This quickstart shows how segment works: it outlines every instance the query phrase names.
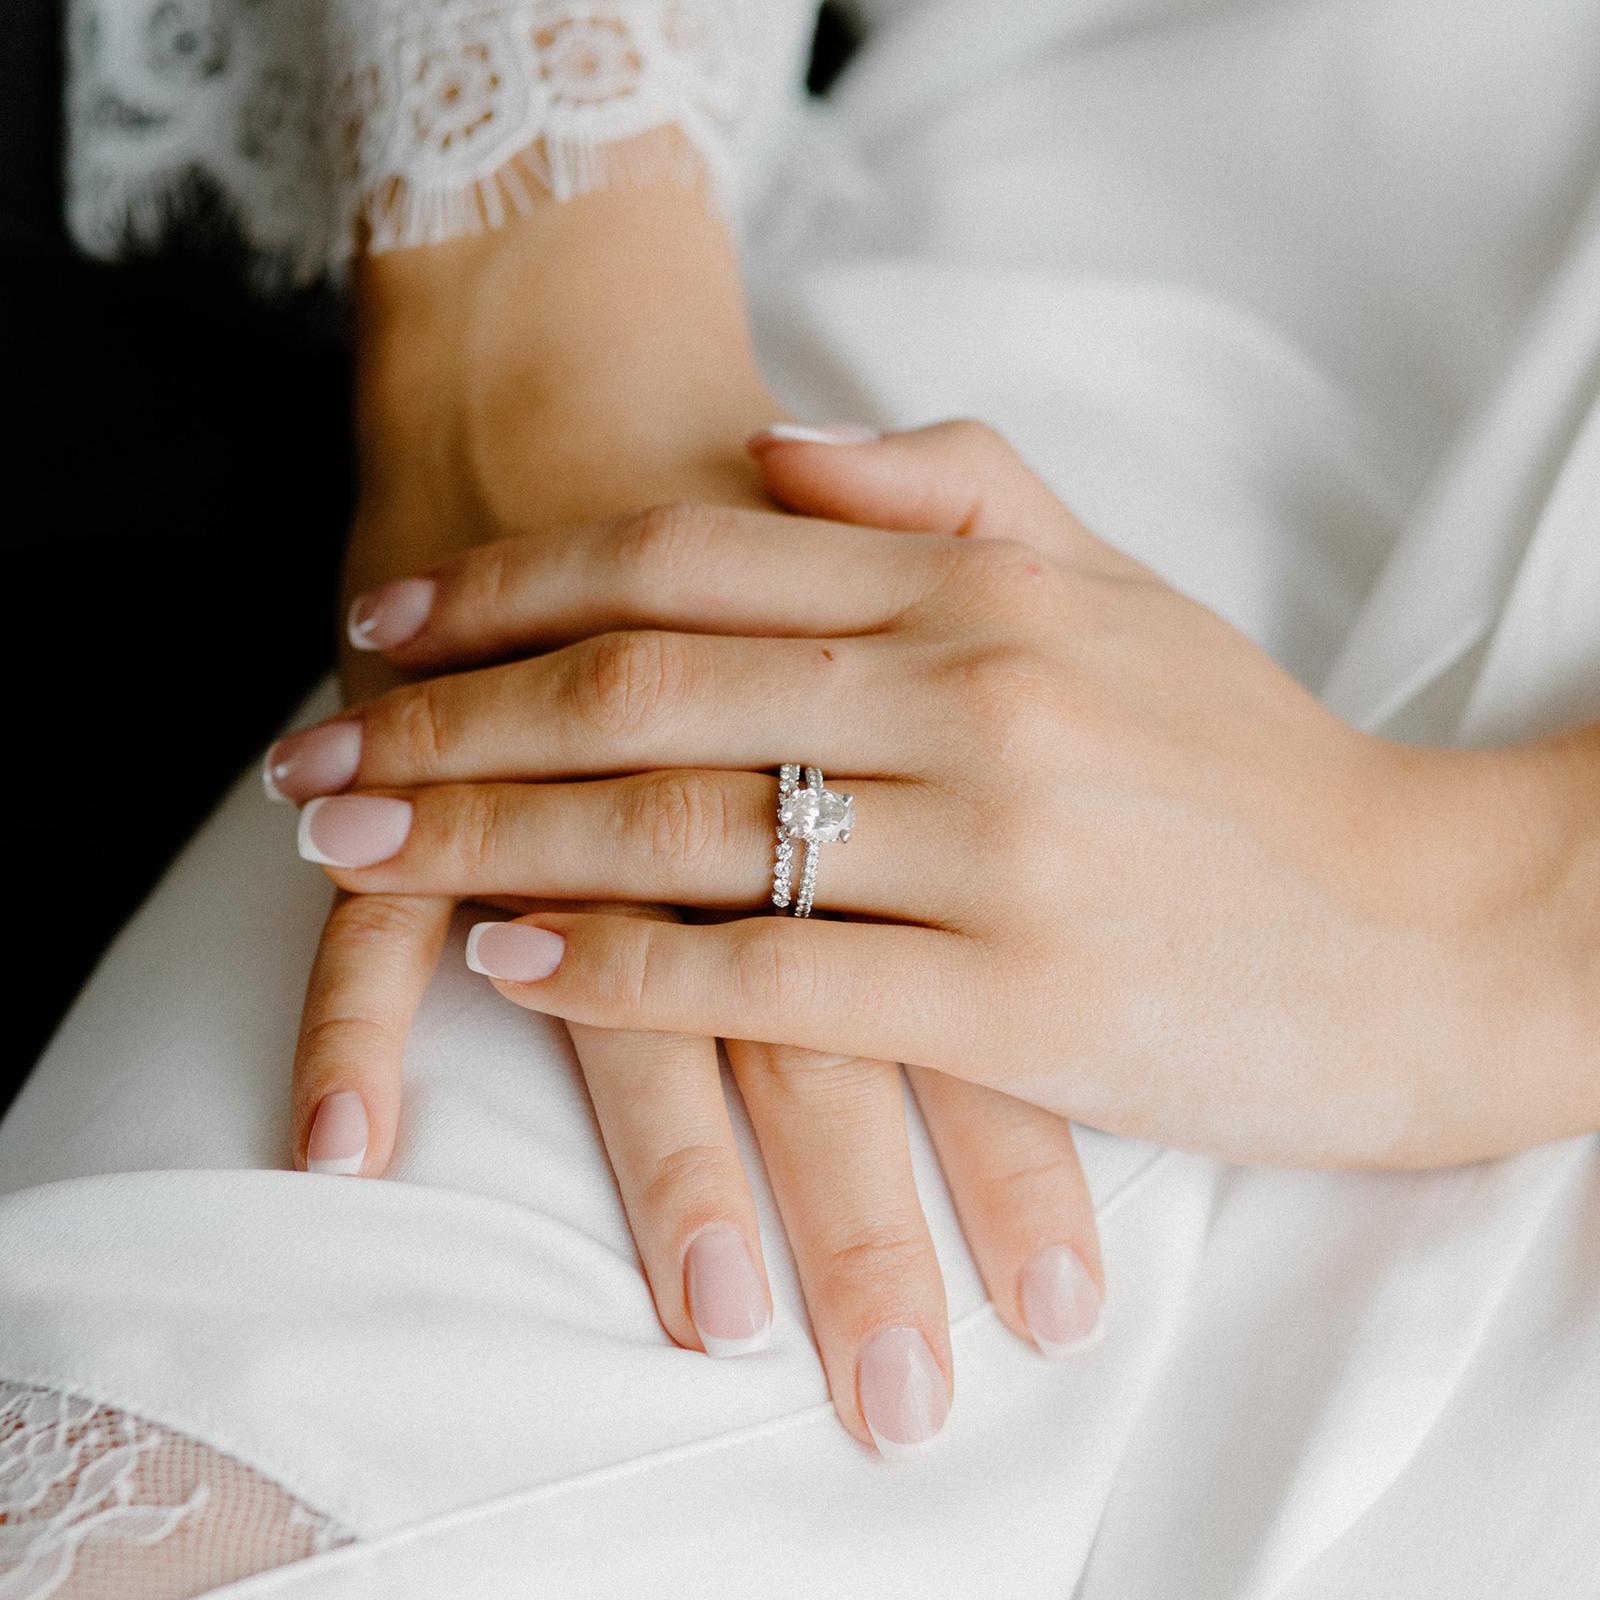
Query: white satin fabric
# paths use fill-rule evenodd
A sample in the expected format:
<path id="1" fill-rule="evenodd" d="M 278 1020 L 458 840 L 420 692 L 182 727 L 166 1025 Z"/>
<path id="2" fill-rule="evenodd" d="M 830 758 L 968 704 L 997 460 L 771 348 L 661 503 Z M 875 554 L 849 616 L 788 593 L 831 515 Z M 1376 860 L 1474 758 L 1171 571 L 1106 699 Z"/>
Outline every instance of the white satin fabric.
<path id="1" fill-rule="evenodd" d="M 889 1465 L 854 1445 L 832 1419 L 785 1246 L 749 1139 L 779 1311 L 770 1351 L 726 1364 L 672 1348 L 657 1327 L 581 1086 L 559 1029 L 503 1003 L 448 950 L 412 1040 L 402 1140 L 390 1182 L 351 1182 L 280 1171 L 297 1000 L 327 893 L 247 777 L 99 970 L 0 1134 L 0 1377 L 68 1388 L 212 1443 L 359 1534 L 359 1543 L 232 1586 L 230 1596 L 1078 1596 L 1082 1600 L 1346 1600 L 1353 1595 L 1565 1600 L 1592 1591 L 1600 1531 L 1600 1140 L 1579 1139 L 1492 1164 L 1414 1176 L 1250 1171 L 1085 1133 L 1111 1288 L 1101 1342 L 1056 1364 L 1015 1342 L 990 1311 L 921 1138 L 919 1172 L 950 1290 L 958 1396 L 938 1446 Z M 1231 6 L 1217 0 L 892 4 L 833 105 L 798 128 L 754 215 L 747 255 L 763 354 L 778 389 L 801 415 L 901 424 L 959 411 L 999 425 L 1090 523 L 1244 626 L 1350 718 L 1413 739 L 1496 741 L 1600 716 L 1600 25 L 1591 0 L 1400 0 Z"/>

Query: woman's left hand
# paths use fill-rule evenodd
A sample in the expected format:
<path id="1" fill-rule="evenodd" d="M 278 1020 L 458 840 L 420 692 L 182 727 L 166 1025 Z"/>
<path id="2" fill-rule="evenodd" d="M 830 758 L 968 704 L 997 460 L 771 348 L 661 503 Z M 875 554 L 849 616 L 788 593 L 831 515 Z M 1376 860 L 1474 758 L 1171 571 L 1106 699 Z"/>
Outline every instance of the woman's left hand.
<path id="1" fill-rule="evenodd" d="M 763 908 L 769 886 L 777 764 L 803 759 L 855 797 L 855 837 L 823 848 L 818 906 L 863 921 L 762 916 L 699 926 L 553 911 L 486 928 L 476 961 L 516 1003 L 582 1023 L 724 1036 L 911 1063 L 995 1088 L 1107 1129 L 1250 1161 L 1315 1165 L 1436 1163 L 1492 1154 L 1593 1125 L 1592 1038 L 1593 824 L 1562 764 L 1594 761 L 1593 732 L 1501 754 L 1406 750 L 1343 725 L 1235 630 L 1087 532 L 994 434 L 966 423 L 871 442 L 755 441 L 769 493 L 824 521 L 678 506 L 573 531 L 563 560 L 511 540 L 440 569 L 427 622 L 393 657 L 411 670 L 545 649 L 545 655 L 403 687 L 358 709 L 361 790 L 307 807 L 302 842 L 349 891 L 655 901 L 722 910 Z M 1533 1059 L 1541 1070 L 1508 1086 L 1507 1063 Z"/>

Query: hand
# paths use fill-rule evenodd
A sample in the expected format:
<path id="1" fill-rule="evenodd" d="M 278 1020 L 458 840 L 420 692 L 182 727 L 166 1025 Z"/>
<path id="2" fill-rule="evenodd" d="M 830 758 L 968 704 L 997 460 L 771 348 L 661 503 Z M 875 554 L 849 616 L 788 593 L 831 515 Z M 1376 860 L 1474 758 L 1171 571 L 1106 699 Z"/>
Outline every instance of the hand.
<path id="1" fill-rule="evenodd" d="M 481 939 L 480 963 L 515 1002 L 580 1021 L 708 1032 L 921 1064 L 1100 1126 L 1253 1162 L 1385 1165 L 1467 1160 L 1594 1126 L 1599 854 L 1592 803 L 1597 731 L 1500 753 L 1405 750 L 1342 725 L 1228 626 L 1086 532 L 994 435 L 956 424 L 875 443 L 835 446 L 764 440 L 758 447 L 769 492 L 796 509 L 945 533 L 925 538 L 684 506 L 572 532 L 610 582 L 578 592 L 537 550 L 507 544 L 441 570 L 427 622 L 395 655 L 412 666 L 613 629 L 530 661 L 440 679 L 360 708 L 358 785 L 386 793 L 327 800 L 308 828 L 344 888 L 655 899 L 713 908 L 759 907 L 765 891 L 775 763 L 802 754 L 857 796 L 856 838 L 826 851 L 820 905 L 878 922 L 757 918 L 699 927 L 641 924 L 601 914 L 541 914 Z M 1521 1058 L 1542 1068 L 1508 1092 L 1504 1064 Z M 716 637 L 691 635 L 714 592 Z"/>
<path id="2" fill-rule="evenodd" d="M 560 522 L 678 492 L 733 506 L 766 502 L 740 442 L 753 423 L 776 414 L 730 331 L 703 297 L 727 282 L 727 262 L 677 196 L 649 197 L 673 215 L 652 248 L 629 253 L 656 262 L 688 247 L 694 266 L 679 290 L 695 315 L 663 318 L 644 284 L 629 282 L 599 241 L 575 245 L 568 229 L 593 229 L 592 208 L 627 203 L 630 239 L 650 232 L 633 191 L 564 207 L 534 251 L 540 276 L 561 275 L 560 255 L 607 256 L 610 293 L 649 312 L 649 327 L 621 335 L 621 311 L 610 316 L 610 341 L 631 346 L 625 412 L 595 387 L 618 382 L 611 348 L 571 358 L 550 377 L 549 330 L 540 328 L 527 274 L 508 272 L 498 258 L 506 234 L 464 248 L 496 255 L 490 265 L 452 260 L 458 249 L 392 259 L 361 302 L 370 321 L 362 379 L 363 495 L 351 547 L 352 588 L 368 587 L 514 529 L 581 593 L 609 575 L 587 571 L 588 550 L 567 546 Z M 925 1423 L 942 1420 L 951 1371 L 942 1283 L 909 1168 L 898 1068 L 844 1057 L 795 1067 L 804 1051 L 735 1041 L 727 1046 L 799 1260 L 814 1327 L 841 1415 L 855 1436 L 893 1446 L 892 1419 L 873 1434 L 864 1405 L 872 1389 L 921 1384 Z M 769 1312 L 754 1209 L 729 1126 L 712 1037 L 577 1025 L 571 1031 L 663 1325 L 679 1343 L 727 1355 L 760 1337 Z M 916 1088 L 980 1266 L 1005 1322 L 1052 1353 L 1080 1341 L 1097 1317 L 1102 1283 L 1092 1209 L 1066 1123 L 1033 1107 L 952 1080 L 923 1078 Z M 311 978 L 295 1067 L 294 1134 L 297 1163 L 306 1164 L 317 1114 L 349 1121 L 345 1166 L 373 1176 L 386 1170 L 397 1129 L 404 1041 L 448 925 L 454 897 L 398 893 L 342 896 L 332 912 Z M 283 740 L 268 758 L 281 793 L 298 802 L 348 781 L 352 747 L 336 728 L 331 737 Z M 407 278 L 433 274 L 478 285 L 477 309 L 509 348 L 487 352 L 481 326 L 449 330 L 445 349 L 430 351 L 423 333 L 441 320 L 414 305 Z M 387 590 L 382 616 L 357 606 L 354 637 L 365 647 L 392 643 L 420 589 L 414 582 Z M 393 665 L 370 649 L 346 658 L 346 679 L 359 696 L 397 681 Z M 891 1341 L 857 1378 L 858 1356 L 883 1328 L 917 1329 L 925 1355 Z M 447 377 L 467 367 L 456 346 L 473 351 L 477 376 L 453 395 Z M 395 365 L 422 370 L 427 384 L 390 391 Z M 656 332 L 693 329 L 692 349 L 662 349 Z M 608 910 L 663 920 L 665 910 L 611 905 Z M 499 906 L 528 909 L 526 898 L 490 896 Z"/>

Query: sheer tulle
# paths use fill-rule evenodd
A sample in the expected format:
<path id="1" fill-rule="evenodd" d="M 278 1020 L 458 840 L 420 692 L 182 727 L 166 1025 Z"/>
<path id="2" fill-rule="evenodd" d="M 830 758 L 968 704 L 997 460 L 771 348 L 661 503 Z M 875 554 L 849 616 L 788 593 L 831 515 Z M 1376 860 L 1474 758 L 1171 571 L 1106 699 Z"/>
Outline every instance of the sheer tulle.
<path id="1" fill-rule="evenodd" d="M 0 1600 L 178 1600 L 348 1542 L 353 1536 L 332 1519 L 300 1503 L 276 1484 L 224 1453 L 127 1413 L 61 1392 L 0 1381 Z"/>

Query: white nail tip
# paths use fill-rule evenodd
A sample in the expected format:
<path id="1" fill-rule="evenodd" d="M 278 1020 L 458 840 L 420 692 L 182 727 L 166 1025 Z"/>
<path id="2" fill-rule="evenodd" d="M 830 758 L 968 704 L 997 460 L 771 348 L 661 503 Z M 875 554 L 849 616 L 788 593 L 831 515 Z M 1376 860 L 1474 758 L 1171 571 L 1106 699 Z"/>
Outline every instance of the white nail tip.
<path id="1" fill-rule="evenodd" d="M 351 1156 L 307 1161 L 307 1173 L 321 1175 L 354 1176 L 359 1175 L 365 1156 L 365 1147 L 360 1151 Z"/>
<path id="2" fill-rule="evenodd" d="M 893 1460 L 923 1453 L 937 1442 L 940 1435 L 936 1434 L 926 1440 L 906 1443 L 890 1440 L 882 1436 L 868 1422 L 868 1432 L 878 1453 L 886 1459 Z"/>
<path id="3" fill-rule="evenodd" d="M 465 962 L 470 971 L 486 977 L 493 978 L 497 976 L 481 963 L 477 952 L 482 935 L 489 929 L 500 924 L 492 922 L 486 922 L 473 925 L 467 936 L 465 948 Z"/>
<path id="4" fill-rule="evenodd" d="M 1052 1360 L 1061 1359 L 1082 1353 L 1100 1344 L 1104 1336 L 1104 1322 L 1102 1318 L 1088 1334 L 1077 1340 L 1061 1343 L 1049 1341 L 1033 1335 L 1034 1341 L 1043 1355 Z"/>
<path id="5" fill-rule="evenodd" d="M 873 442 L 881 437 L 876 431 L 863 426 L 849 425 L 830 428 L 788 423 L 777 423 L 763 430 L 764 437 L 785 442 L 804 442 L 830 445 Z"/>
<path id="6" fill-rule="evenodd" d="M 267 797 L 270 801 L 287 803 L 288 797 L 281 791 L 276 780 L 278 769 L 274 768 L 271 762 L 271 754 L 270 749 L 263 761 L 261 772 L 262 786 Z"/>
<path id="7" fill-rule="evenodd" d="M 372 639 L 371 635 L 376 625 L 377 617 L 370 617 L 363 621 L 356 621 L 356 605 L 360 602 L 353 602 L 347 618 L 346 631 L 348 641 L 353 649 L 366 652 L 376 652 L 380 647 Z"/>
<path id="8" fill-rule="evenodd" d="M 706 1354 L 717 1359 L 727 1359 L 756 1353 L 767 1348 L 770 1343 L 771 1327 L 770 1323 L 750 1336 L 740 1339 L 717 1338 L 700 1331 L 700 1335 Z"/>
<path id="9" fill-rule="evenodd" d="M 316 846 L 311 837 L 310 828 L 316 813 L 329 797 L 321 797 L 309 801 L 300 813 L 297 832 L 297 846 L 299 855 L 307 861 L 326 866 L 345 867 L 348 863 L 335 860 L 324 853 Z"/>

